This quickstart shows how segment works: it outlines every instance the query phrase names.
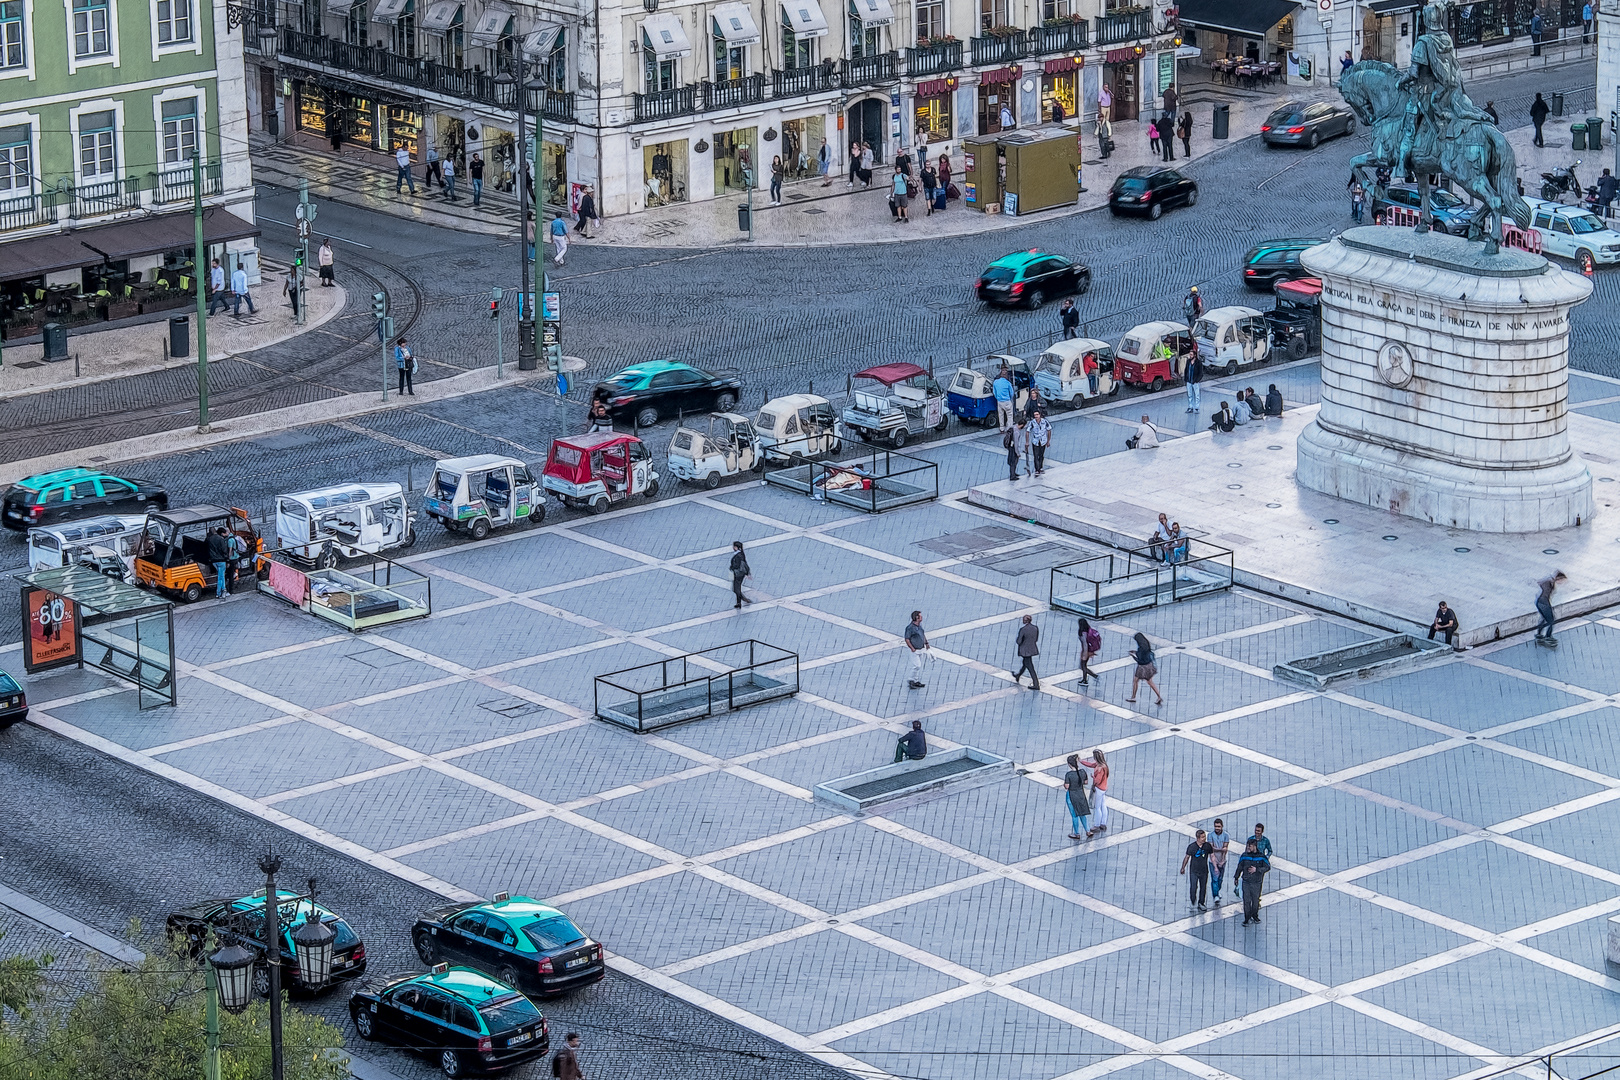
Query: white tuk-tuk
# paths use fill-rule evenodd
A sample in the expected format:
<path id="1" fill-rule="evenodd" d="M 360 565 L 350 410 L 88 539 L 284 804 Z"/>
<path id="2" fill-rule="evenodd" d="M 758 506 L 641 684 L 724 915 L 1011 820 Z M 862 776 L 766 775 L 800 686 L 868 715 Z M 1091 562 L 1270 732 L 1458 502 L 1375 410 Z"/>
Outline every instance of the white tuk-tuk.
<path id="1" fill-rule="evenodd" d="M 1193 334 L 1203 365 L 1213 374 L 1233 375 L 1241 368 L 1263 363 L 1270 357 L 1270 339 L 1268 322 L 1259 310 L 1243 306 L 1227 306 L 1209 310 L 1194 325 Z"/>
<path id="2" fill-rule="evenodd" d="M 479 455 L 437 461 L 423 499 L 424 510 L 428 516 L 438 519 L 448 530 L 469 532 L 475 540 L 483 540 L 493 528 L 530 523 L 538 524 L 544 517 L 543 494 L 527 465 L 518 459 L 495 455 Z"/>
<path id="3" fill-rule="evenodd" d="M 1098 339 L 1076 338 L 1054 342 L 1038 357 L 1034 378 L 1035 384 L 1048 401 L 1063 403 L 1072 408 L 1082 407 L 1086 404 L 1117 395 L 1121 385 L 1114 378 L 1114 348 L 1107 343 Z M 1086 372 L 1088 357 L 1094 370 L 1096 381 L 1095 390 Z"/>
<path id="4" fill-rule="evenodd" d="M 133 580 L 133 566 L 142 539 L 145 517 L 141 515 L 108 515 L 30 529 L 28 533 L 27 556 L 29 571 L 36 571 L 83 563 L 119 580 Z"/>
<path id="5" fill-rule="evenodd" d="M 678 428 L 671 440 L 668 452 L 668 471 L 678 479 L 713 489 L 719 485 L 722 478 L 750 471 L 763 471 L 764 457 L 759 437 L 752 421 L 743 416 L 730 413 L 711 413 L 705 431 L 685 425 Z"/>
<path id="6" fill-rule="evenodd" d="M 341 557 L 355 558 L 396 548 L 407 548 L 415 544 L 414 513 L 409 505 L 403 486 L 395 482 L 339 486 L 278 496 L 276 504 L 276 526 L 279 545 L 291 558 L 324 568 L 336 567 Z"/>
<path id="7" fill-rule="evenodd" d="M 836 432 L 838 415 L 826 398 L 810 394 L 795 394 L 772 399 L 763 406 L 757 417 L 756 428 L 764 454 L 769 459 L 793 464 L 825 454 L 837 454 L 843 445 Z"/>

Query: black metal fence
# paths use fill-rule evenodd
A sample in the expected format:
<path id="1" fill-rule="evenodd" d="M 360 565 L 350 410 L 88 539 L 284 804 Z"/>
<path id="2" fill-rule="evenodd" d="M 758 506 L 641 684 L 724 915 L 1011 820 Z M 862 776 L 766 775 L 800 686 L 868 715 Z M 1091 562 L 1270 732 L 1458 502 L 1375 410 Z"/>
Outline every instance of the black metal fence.
<path id="1" fill-rule="evenodd" d="M 594 709 L 596 717 L 642 733 L 711 716 L 717 711 L 727 711 L 796 694 L 799 688 L 799 654 L 753 639 L 745 640 L 605 674 L 594 679 Z"/>

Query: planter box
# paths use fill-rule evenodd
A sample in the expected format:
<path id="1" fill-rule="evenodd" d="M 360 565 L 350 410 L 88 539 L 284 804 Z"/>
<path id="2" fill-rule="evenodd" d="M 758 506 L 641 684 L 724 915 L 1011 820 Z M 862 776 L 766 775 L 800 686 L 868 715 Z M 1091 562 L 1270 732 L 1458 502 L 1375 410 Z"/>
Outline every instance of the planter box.
<path id="1" fill-rule="evenodd" d="M 1384 677 L 1430 666 L 1452 656 L 1453 648 L 1442 643 L 1407 633 L 1373 639 L 1350 646 L 1276 665 L 1272 671 L 1277 679 L 1318 689 L 1341 682 Z"/>
<path id="2" fill-rule="evenodd" d="M 924 760 L 894 763 L 818 784 L 813 791 L 815 799 L 851 813 L 862 812 L 897 802 L 958 789 L 976 787 L 1011 777 L 1016 772 L 1010 760 L 973 747 L 959 747 L 955 749 L 930 753 Z"/>
<path id="3" fill-rule="evenodd" d="M 139 301 L 133 300 L 124 300 L 107 304 L 104 308 L 104 316 L 109 321 L 132 317 L 141 313 L 141 306 Z"/>
<path id="4" fill-rule="evenodd" d="M 185 307 L 195 303 L 195 298 L 187 294 L 175 294 L 166 296 L 149 297 L 140 304 L 141 313 L 148 313 Z"/>

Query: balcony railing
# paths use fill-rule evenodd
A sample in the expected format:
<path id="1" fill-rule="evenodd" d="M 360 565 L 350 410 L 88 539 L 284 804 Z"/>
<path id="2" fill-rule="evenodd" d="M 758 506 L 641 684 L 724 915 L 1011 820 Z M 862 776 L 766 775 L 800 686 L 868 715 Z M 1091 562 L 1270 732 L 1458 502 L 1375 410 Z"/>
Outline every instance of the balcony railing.
<path id="1" fill-rule="evenodd" d="M 708 110 L 752 104 L 765 100 L 765 76 L 760 74 L 736 78 L 702 83 L 703 110 Z"/>
<path id="2" fill-rule="evenodd" d="M 1140 10 L 1101 16 L 1094 20 L 1095 34 L 1095 44 L 1102 46 L 1132 43 L 1153 36 L 1152 11 Z"/>
<path id="3" fill-rule="evenodd" d="M 1085 21 L 1057 23 L 1053 25 L 1033 27 L 1028 31 L 1030 40 L 1030 55 L 1044 55 L 1076 51 L 1089 47 L 1089 26 Z"/>
<path id="4" fill-rule="evenodd" d="M 158 174 L 154 186 L 153 203 L 161 204 L 194 200 L 193 169 L 187 164 Z M 203 162 L 202 166 L 203 196 L 217 195 L 223 190 L 221 162 Z"/>
<path id="5" fill-rule="evenodd" d="M 906 50 L 908 75 L 915 77 L 920 76 L 941 74 L 961 69 L 963 65 L 963 44 L 959 40 L 935 45 L 910 48 Z"/>
<path id="6" fill-rule="evenodd" d="M 895 51 L 872 56 L 842 60 L 841 65 L 843 87 L 855 87 L 872 85 L 896 81 L 898 77 L 898 55 Z"/>
<path id="7" fill-rule="evenodd" d="M 698 112 L 698 85 L 688 85 L 649 94 L 635 94 L 635 120 L 641 122 L 665 119 Z"/>
<path id="8" fill-rule="evenodd" d="M 772 73 L 772 97 L 797 96 L 838 89 L 841 84 L 836 66 L 831 60 L 810 67 L 785 70 L 777 70 Z"/>
<path id="9" fill-rule="evenodd" d="M 0 231 L 10 231 L 54 224 L 56 220 L 56 202 L 54 194 L 40 194 L 0 200 Z"/>
<path id="10" fill-rule="evenodd" d="M 970 39 L 973 66 L 1011 63 L 1028 56 L 1028 36 L 1025 31 L 1019 30 L 1010 34 L 981 36 Z"/>
<path id="11" fill-rule="evenodd" d="M 120 178 L 98 183 L 81 185 L 74 189 L 73 217 L 78 218 L 91 217 L 121 212 L 138 208 L 140 204 L 140 184 L 134 177 L 126 179 Z"/>

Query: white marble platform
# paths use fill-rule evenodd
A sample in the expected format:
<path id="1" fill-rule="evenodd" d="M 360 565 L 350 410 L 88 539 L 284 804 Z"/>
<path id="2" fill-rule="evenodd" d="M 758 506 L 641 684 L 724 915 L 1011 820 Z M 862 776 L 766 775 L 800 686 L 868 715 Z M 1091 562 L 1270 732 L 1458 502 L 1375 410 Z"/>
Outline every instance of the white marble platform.
<path id="1" fill-rule="evenodd" d="M 1278 419 L 1255 421 L 1228 434 L 1205 432 L 1171 440 L 1152 451 L 1129 451 L 1048 470 L 1040 480 L 998 481 L 971 488 L 967 499 L 977 505 L 1117 546 L 1136 546 L 1150 537 L 1160 511 L 1215 544 L 1233 549 L 1237 583 L 1399 631 L 1426 630 L 1438 600 L 1445 599 L 1461 615 L 1464 643 L 1474 644 L 1535 627 L 1535 582 L 1556 567 L 1569 576 L 1554 599 L 1561 619 L 1620 602 L 1620 425 L 1577 413 L 1569 414 L 1569 438 L 1594 475 L 1595 514 L 1587 525 L 1539 533 L 1482 533 L 1444 527 L 1313 492 L 1296 483 L 1296 440 L 1318 411 L 1309 405 Z"/>

